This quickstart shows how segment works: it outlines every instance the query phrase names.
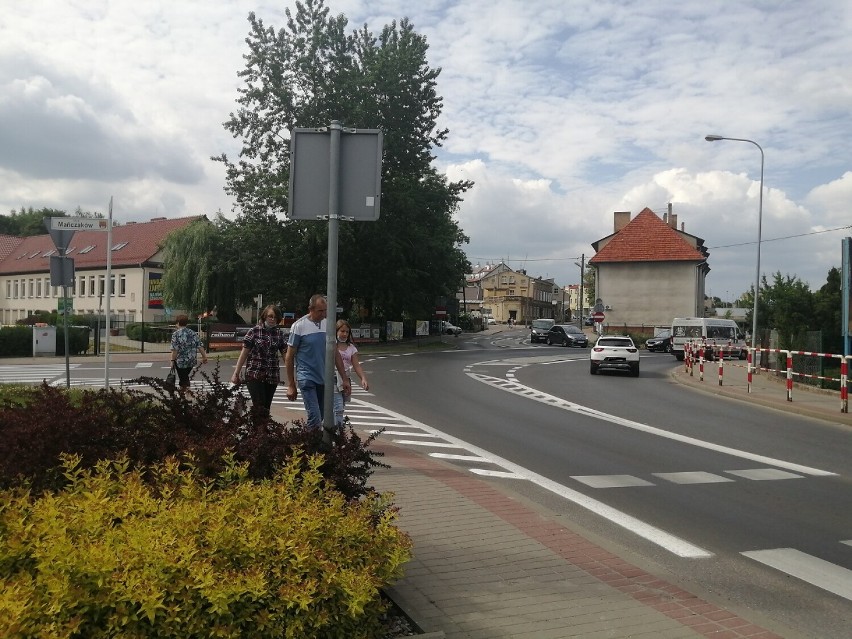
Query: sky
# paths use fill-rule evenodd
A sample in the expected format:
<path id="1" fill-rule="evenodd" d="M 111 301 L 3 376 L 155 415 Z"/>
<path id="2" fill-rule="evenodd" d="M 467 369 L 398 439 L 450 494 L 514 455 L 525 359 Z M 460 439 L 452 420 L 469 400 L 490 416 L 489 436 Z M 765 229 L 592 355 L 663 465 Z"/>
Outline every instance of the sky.
<path id="1" fill-rule="evenodd" d="M 350 32 L 365 25 L 377 35 L 385 24 L 407 17 L 429 45 L 428 64 L 441 70 L 437 87 L 445 105 L 438 124 L 450 133 L 434 164 L 451 179 L 476 182 L 454 216 L 471 242 L 463 247 L 473 265 L 500 262 L 562 285 L 579 283 L 581 257 L 593 257 L 592 243 L 613 232 L 613 212 L 651 209 L 662 217 L 670 203 L 685 231 L 702 238 L 709 251 L 708 294 L 731 302 L 755 284 L 760 219 L 760 274 L 798 277 L 816 291 L 825 283 L 829 268 L 841 266 L 841 238 L 852 236 L 852 67 L 852 4 L 847 0 L 678 0 L 326 0 L 332 13 L 347 16 Z M 209 159 L 224 152 L 235 158 L 241 145 L 222 126 L 235 107 L 251 10 L 269 26 L 282 28 L 296 1 L 198 0 L 29 0 L 5 5 L 0 32 L 0 212 L 45 207 L 106 213 L 111 196 L 116 223 L 202 214 L 236 216 L 226 191 L 223 166 Z M 704 141 L 708 133 L 753 141 Z M 763 204 L 760 208 L 761 148 L 764 159 Z"/>

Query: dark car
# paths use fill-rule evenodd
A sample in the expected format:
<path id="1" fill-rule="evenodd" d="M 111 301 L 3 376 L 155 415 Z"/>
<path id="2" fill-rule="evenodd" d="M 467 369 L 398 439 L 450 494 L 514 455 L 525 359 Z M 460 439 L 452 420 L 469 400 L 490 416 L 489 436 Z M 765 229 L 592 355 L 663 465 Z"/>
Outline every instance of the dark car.
<path id="1" fill-rule="evenodd" d="M 655 352 L 663 352 L 672 353 L 672 339 L 670 331 L 664 331 L 646 340 L 645 344 L 648 351 Z"/>
<path id="2" fill-rule="evenodd" d="M 555 323 L 555 319 L 543 318 L 533 320 L 531 325 L 530 340 L 531 343 L 535 343 L 541 341 L 545 341 L 548 331 Z"/>
<path id="3" fill-rule="evenodd" d="M 591 316 L 586 316 L 588 317 L 585 317 L 583 322 L 585 326 L 594 326 L 595 323 L 594 320 Z"/>
<path id="4" fill-rule="evenodd" d="M 546 335 L 545 340 L 548 345 L 558 344 L 566 347 L 569 346 L 584 347 L 588 346 L 588 339 L 581 329 L 571 324 L 558 324 L 551 327 Z"/>

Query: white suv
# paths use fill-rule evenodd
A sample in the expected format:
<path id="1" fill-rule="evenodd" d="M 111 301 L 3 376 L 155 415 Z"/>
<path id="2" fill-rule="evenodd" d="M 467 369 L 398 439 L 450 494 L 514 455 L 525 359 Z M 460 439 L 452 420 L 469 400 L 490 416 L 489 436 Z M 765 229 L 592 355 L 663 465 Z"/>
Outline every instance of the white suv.
<path id="1" fill-rule="evenodd" d="M 601 370 L 612 370 L 629 371 L 632 376 L 638 377 L 640 372 L 639 353 L 631 337 L 627 336 L 603 335 L 598 338 L 590 353 L 590 374 L 595 375 Z"/>

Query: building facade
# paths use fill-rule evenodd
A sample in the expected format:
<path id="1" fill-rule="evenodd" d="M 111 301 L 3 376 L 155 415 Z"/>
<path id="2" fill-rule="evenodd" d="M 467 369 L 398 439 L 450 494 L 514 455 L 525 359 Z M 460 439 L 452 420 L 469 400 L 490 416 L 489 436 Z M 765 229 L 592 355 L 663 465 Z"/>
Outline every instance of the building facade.
<path id="1" fill-rule="evenodd" d="M 510 320 L 516 323 L 525 323 L 540 318 L 554 318 L 559 309 L 554 307 L 554 290 L 560 290 L 551 279 L 536 278 L 527 274 L 526 270 L 513 270 L 502 262 L 496 265 L 488 265 L 467 277 L 468 285 L 478 285 L 482 291 L 482 314 L 494 317 L 499 323 L 505 323 Z"/>
<path id="2" fill-rule="evenodd" d="M 74 260 L 74 282 L 66 291 L 73 305 L 73 314 L 102 314 L 105 310 L 105 296 L 107 289 L 107 251 L 111 257 L 110 280 L 110 313 L 119 321 L 133 322 L 138 321 L 152 322 L 167 321 L 181 309 L 166 309 L 163 304 L 161 281 L 163 270 L 161 247 L 168 234 L 189 224 L 207 220 L 203 215 L 176 219 L 156 218 L 144 223 L 130 223 L 113 227 L 109 248 L 107 244 L 109 233 L 102 231 L 77 231 L 69 243 L 67 255 Z M 31 316 L 35 311 L 57 311 L 63 297 L 63 287 L 51 285 L 50 258 L 58 254 L 50 235 L 23 237 L 0 236 L 0 325 L 10 325 Z"/>
<path id="3" fill-rule="evenodd" d="M 605 308 L 605 325 L 612 331 L 620 328 L 631 329 L 669 325 L 673 317 L 704 316 L 705 280 L 710 268 L 707 261 L 709 254 L 704 245 L 704 240 L 677 228 L 677 216 L 669 210 L 662 219 L 646 207 L 632 220 L 630 212 L 614 212 L 614 233 L 591 244 L 597 253 L 588 262 L 596 270 L 596 296 Z"/>

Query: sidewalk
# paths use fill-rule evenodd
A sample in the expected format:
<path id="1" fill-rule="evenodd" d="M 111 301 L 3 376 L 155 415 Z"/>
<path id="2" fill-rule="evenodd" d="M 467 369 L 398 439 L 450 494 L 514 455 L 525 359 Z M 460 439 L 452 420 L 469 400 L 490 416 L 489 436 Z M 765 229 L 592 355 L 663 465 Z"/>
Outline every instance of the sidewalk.
<path id="1" fill-rule="evenodd" d="M 428 636 L 452 639 L 524 639 L 605 638 L 687 639 L 700 637 L 768 639 L 782 637 L 766 628 L 772 621 L 754 622 L 627 562 L 562 524 L 548 512 L 527 503 L 496 483 L 483 480 L 455 466 L 378 438 L 375 447 L 392 468 L 375 470 L 372 483 L 379 491 L 392 491 L 400 511 L 399 524 L 414 540 L 414 553 L 403 578 L 388 590 L 391 597 Z M 671 375 L 678 383 L 707 392 L 852 425 L 849 415 L 840 413 L 839 393 L 826 394 L 794 389 L 794 402 L 787 402 L 785 386 L 764 374 L 754 376 L 752 393 L 746 393 L 746 370 L 726 363 L 723 386 L 718 386 L 717 367 L 701 381 L 681 366 Z M 276 418 L 291 419 L 298 416 L 291 408 L 277 407 Z"/>

